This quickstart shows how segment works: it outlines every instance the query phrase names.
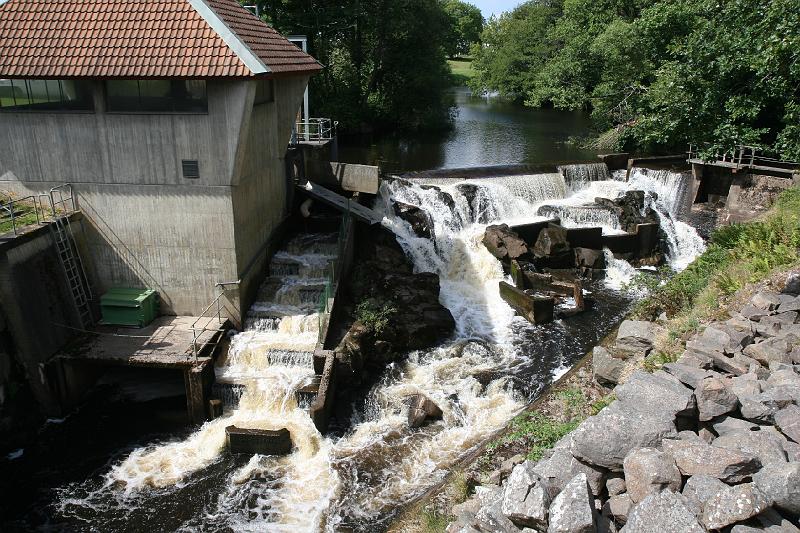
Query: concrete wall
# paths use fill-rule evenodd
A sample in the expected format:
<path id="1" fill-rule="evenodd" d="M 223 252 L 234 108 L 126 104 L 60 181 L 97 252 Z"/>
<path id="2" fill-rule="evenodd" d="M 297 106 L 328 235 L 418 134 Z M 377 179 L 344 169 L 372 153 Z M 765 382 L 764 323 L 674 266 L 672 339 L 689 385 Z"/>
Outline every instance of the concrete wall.
<path id="1" fill-rule="evenodd" d="M 7 355 L 11 352 L 22 369 L 34 395 L 47 414 L 58 414 L 60 410 L 57 388 L 47 364 L 51 356 L 75 336 L 75 331 L 63 326 L 81 327 L 80 320 L 70 295 L 70 291 L 49 227 L 43 226 L 33 231 L 11 240 L 0 243 L 0 316 L 5 316 L 6 343 L 11 345 L 3 348 Z M 79 248 L 84 247 L 81 215 L 77 214 L 72 217 L 71 227 Z"/>
<path id="2" fill-rule="evenodd" d="M 150 287 L 160 291 L 164 313 L 196 315 L 216 296 L 218 282 L 236 280 L 284 215 L 286 188 L 283 160 L 296 114 L 308 77 L 275 79 L 275 102 L 253 106 L 256 81 L 208 81 L 208 113 L 180 113 L 158 114 L 105 112 L 102 84 L 95 84 L 96 113 L 0 113 L 0 188 L 23 194 L 46 191 L 52 186 L 69 181 L 74 186 L 79 205 L 89 221 L 88 246 L 97 270 L 98 293 L 116 286 Z M 181 159 L 198 160 L 200 179 L 187 179 L 182 176 Z M 237 314 L 242 311 L 238 293 L 234 290 L 230 299 Z"/>

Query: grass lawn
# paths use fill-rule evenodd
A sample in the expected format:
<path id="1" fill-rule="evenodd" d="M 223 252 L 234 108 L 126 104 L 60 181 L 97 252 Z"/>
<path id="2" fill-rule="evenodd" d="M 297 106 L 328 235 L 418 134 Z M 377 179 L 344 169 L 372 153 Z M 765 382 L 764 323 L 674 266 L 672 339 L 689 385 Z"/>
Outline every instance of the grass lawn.
<path id="1" fill-rule="evenodd" d="M 468 81 L 476 76 L 476 72 L 472 66 L 472 58 L 466 57 L 461 57 L 447 61 L 450 68 L 455 84 L 461 86 L 466 85 Z"/>

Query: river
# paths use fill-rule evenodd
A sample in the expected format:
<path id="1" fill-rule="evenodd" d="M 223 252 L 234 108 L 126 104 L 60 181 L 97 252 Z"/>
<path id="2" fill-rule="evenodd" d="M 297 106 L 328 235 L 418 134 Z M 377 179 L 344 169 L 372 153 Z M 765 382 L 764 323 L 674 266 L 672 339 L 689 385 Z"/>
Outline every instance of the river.
<path id="1" fill-rule="evenodd" d="M 339 137 L 339 159 L 344 162 L 381 165 L 386 171 L 419 170 L 496 165 L 555 163 L 596 159 L 596 153 L 582 148 L 569 140 L 590 135 L 590 119 L 587 113 L 544 109 L 532 109 L 503 99 L 483 96 L 475 96 L 466 88 L 454 88 L 455 107 L 453 130 L 414 136 L 390 135 L 374 136 L 370 135 Z"/>
<path id="2" fill-rule="evenodd" d="M 440 278 L 440 300 L 456 318 L 456 333 L 434 348 L 410 353 L 404 362 L 389 367 L 360 403 L 353 418 L 335 435 L 320 435 L 292 396 L 300 378 L 312 372 L 309 358 L 274 358 L 271 348 L 306 350 L 316 318 L 313 314 L 270 321 L 269 327 L 253 325 L 233 339 L 233 355 L 216 365 L 217 378 L 246 380 L 245 395 L 227 407 L 223 418 L 195 427 L 182 427 L 176 399 L 122 396 L 112 385 L 97 390 L 94 400 L 65 420 L 51 421 L 41 429 L 37 445 L 3 464 L 4 531 L 253 531 L 284 532 L 383 531 L 398 508 L 444 476 L 452 464 L 504 425 L 554 379 L 567 370 L 622 319 L 633 299 L 618 285 L 633 269 L 626 263 L 612 259 L 608 279 L 586 284 L 596 304 L 584 314 L 537 327 L 516 316 L 498 295 L 498 282 L 507 278 L 498 262 L 480 242 L 487 223 L 534 221 L 541 205 L 556 206 L 570 225 L 597 225 L 583 216 L 581 206 L 596 196 L 613 196 L 633 188 L 654 192 L 648 199 L 664 220 L 671 264 L 679 269 L 703 248 L 694 231 L 676 220 L 686 179 L 679 173 L 637 171 L 629 182 L 607 172 L 594 174 L 592 180 L 573 179 L 586 173 L 568 171 L 519 176 L 497 176 L 472 183 L 480 189 L 481 214 L 454 181 L 438 184 L 453 201 L 442 203 L 440 193 L 422 183 L 384 182 L 374 206 L 385 214 L 384 225 L 393 232 L 418 271 L 436 272 Z M 472 98 L 461 92 L 459 119 L 452 134 L 424 142 L 426 162 L 398 144 L 382 153 L 404 169 L 589 158 L 563 141 L 586 130 L 585 117 L 548 111 L 509 110 L 508 104 Z M 289 426 L 296 448 L 288 457 L 232 456 L 224 450 L 224 426 L 240 419 L 259 427 Z M 422 392 L 443 408 L 444 418 L 417 430 L 407 427 L 407 396 Z M 435 239 L 419 238 L 391 207 L 396 200 L 419 206 L 431 217 Z M 311 268 L 317 250 L 288 249 Z M 361 151 L 375 154 L 385 139 Z M 471 131 L 471 124 L 487 136 Z"/>

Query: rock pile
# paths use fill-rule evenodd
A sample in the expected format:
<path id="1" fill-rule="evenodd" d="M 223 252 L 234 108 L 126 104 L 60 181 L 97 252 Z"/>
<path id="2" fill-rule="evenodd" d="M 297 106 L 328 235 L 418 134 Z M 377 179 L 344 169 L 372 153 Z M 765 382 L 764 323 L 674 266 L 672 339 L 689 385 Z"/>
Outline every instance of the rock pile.
<path id="1" fill-rule="evenodd" d="M 683 356 L 652 374 L 626 368 L 650 351 L 659 326 L 645 322 L 624 322 L 612 350 L 596 349 L 593 356 L 596 378 L 610 384 L 619 383 L 614 390 L 617 400 L 565 437 L 540 462 L 525 461 L 515 465 L 503 484 L 477 487 L 475 497 L 453 509 L 456 520 L 448 525 L 447 532 L 623 532 L 628 533 L 728 531 L 735 533 L 766 531 L 799 532 L 800 494 L 800 277 L 794 276 L 782 293 L 761 292 L 729 320 L 712 324 L 690 341 Z"/>

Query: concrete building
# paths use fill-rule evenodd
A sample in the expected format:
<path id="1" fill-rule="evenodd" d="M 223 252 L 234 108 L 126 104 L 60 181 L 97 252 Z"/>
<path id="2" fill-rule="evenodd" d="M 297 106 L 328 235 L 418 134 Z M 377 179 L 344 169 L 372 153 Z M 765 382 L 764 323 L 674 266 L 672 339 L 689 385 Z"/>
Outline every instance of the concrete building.
<path id="1" fill-rule="evenodd" d="M 96 295 L 118 286 L 154 288 L 160 295 L 162 313 L 197 316 L 217 295 L 216 283 L 241 280 L 228 288 L 228 300 L 239 317 L 252 300 L 265 268 L 270 240 L 287 214 L 293 185 L 288 181 L 284 157 L 309 78 L 322 68 L 319 63 L 232 0 L 0 0 L 0 189 L 22 195 L 45 192 L 55 185 L 71 182 L 86 223 L 89 273 Z"/>

